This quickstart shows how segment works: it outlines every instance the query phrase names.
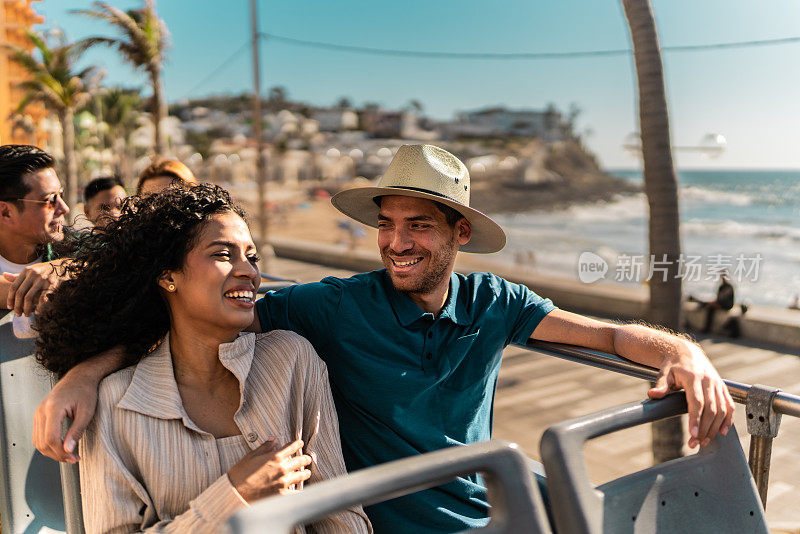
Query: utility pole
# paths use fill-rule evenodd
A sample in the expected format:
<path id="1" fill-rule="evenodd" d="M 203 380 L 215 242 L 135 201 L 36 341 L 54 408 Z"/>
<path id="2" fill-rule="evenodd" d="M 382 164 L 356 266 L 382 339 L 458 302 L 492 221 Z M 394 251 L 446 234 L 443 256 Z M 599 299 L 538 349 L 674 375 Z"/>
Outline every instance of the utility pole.
<path id="1" fill-rule="evenodd" d="M 256 178 L 258 186 L 258 234 L 257 249 L 262 253 L 261 270 L 268 273 L 268 254 L 262 251 L 269 242 L 268 237 L 267 181 L 266 170 L 266 163 L 264 157 L 264 145 L 262 135 L 261 78 L 260 80 L 259 52 L 260 36 L 258 26 L 258 19 L 257 0 L 250 0 L 252 44 L 253 74 L 253 112 L 252 131 L 256 147 Z"/>

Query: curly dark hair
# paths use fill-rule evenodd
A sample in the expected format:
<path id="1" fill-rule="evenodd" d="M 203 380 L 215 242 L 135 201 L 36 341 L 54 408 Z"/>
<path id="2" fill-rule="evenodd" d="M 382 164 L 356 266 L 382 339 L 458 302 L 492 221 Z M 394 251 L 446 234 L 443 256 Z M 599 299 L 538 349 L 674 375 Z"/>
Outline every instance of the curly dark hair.
<path id="1" fill-rule="evenodd" d="M 36 320 L 39 337 L 37 344 L 37 357 L 40 365 L 61 376 L 85 359 L 117 346 L 125 348 L 127 366 L 135 363 L 154 348 L 168 331 L 170 324 L 167 304 L 159 292 L 157 281 L 164 271 L 180 269 L 206 221 L 215 214 L 233 212 L 245 219 L 245 212 L 232 201 L 228 192 L 218 186 L 203 184 L 188 188 L 170 188 L 159 194 L 143 197 L 131 196 L 123 204 L 121 216 L 101 229 L 95 229 L 80 239 L 72 260 L 63 267 L 73 277 L 59 285 Z"/>

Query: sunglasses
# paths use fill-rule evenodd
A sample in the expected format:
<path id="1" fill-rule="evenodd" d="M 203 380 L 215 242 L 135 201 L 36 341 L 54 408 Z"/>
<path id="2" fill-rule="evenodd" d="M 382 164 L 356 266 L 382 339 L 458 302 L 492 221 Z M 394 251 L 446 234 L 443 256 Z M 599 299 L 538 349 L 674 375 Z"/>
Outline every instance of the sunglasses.
<path id="1" fill-rule="evenodd" d="M 44 200 L 26 199 L 25 198 L 11 199 L 13 201 L 40 203 L 45 204 L 49 208 L 54 210 L 60 200 L 63 201 L 63 189 L 47 196 Z"/>

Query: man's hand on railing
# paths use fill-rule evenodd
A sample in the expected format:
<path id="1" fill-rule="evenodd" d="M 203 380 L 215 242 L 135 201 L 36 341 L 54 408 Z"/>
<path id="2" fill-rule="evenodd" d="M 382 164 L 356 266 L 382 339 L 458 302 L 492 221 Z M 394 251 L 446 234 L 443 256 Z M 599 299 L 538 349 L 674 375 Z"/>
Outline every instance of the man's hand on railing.
<path id="1" fill-rule="evenodd" d="M 689 447 L 704 446 L 708 444 L 717 432 L 725 436 L 731 427 L 734 408 L 734 402 L 724 382 L 699 345 L 683 340 L 686 349 L 676 354 L 668 354 L 660 367 L 660 373 L 654 387 L 648 391 L 648 396 L 655 399 L 663 398 L 668 392 L 683 389 L 686 393 L 688 408 L 690 437 L 688 443 Z"/>
<path id="2" fill-rule="evenodd" d="M 690 436 L 687 444 L 691 447 L 708 444 L 718 431 L 726 434 L 731 425 L 734 404 L 726 386 L 701 348 L 688 340 L 668 332 L 636 324 L 620 325 L 608 323 L 557 309 L 545 316 L 531 335 L 531 339 L 550 342 L 568 344 L 618 355 L 634 362 L 661 370 L 655 385 L 648 394 L 652 398 L 660 398 L 672 390 L 685 389 L 687 398 Z"/>

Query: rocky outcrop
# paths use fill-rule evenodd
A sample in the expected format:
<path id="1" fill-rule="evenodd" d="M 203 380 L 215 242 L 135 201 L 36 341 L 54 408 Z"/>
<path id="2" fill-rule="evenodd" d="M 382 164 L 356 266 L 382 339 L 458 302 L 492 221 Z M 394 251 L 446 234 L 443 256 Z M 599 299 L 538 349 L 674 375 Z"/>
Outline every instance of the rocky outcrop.
<path id="1" fill-rule="evenodd" d="M 603 171 L 592 154 L 577 141 L 565 141 L 550 143 L 536 140 L 514 150 L 514 155 L 498 156 L 498 164 L 490 169 L 483 163 L 473 165 L 474 157 L 465 160 L 470 168 L 473 186 L 471 203 L 475 208 L 488 213 L 518 212 L 534 209 L 556 209 L 576 203 L 607 201 L 619 194 L 628 194 L 640 191 L 640 187 Z"/>

